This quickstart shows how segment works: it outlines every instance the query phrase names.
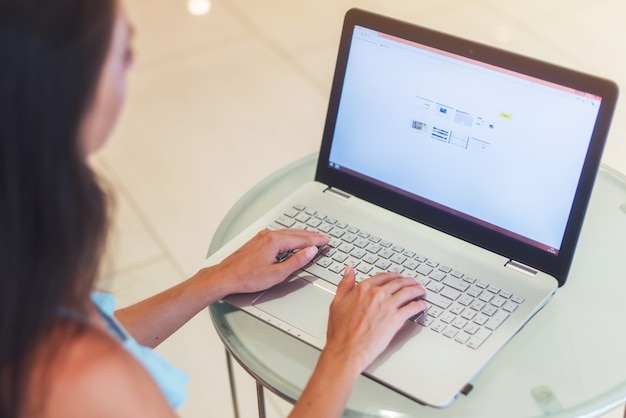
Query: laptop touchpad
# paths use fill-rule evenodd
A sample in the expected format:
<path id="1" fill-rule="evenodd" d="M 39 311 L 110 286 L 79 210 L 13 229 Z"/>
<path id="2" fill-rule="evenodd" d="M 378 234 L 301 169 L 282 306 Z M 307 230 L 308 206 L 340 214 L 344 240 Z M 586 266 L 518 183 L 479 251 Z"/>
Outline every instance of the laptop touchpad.
<path id="1" fill-rule="evenodd" d="M 313 277 L 308 278 L 295 277 L 268 290 L 258 297 L 253 304 L 257 308 L 290 325 L 314 337 L 323 338 L 326 332 L 329 306 L 334 296 L 332 292 L 316 284 L 317 278 Z"/>

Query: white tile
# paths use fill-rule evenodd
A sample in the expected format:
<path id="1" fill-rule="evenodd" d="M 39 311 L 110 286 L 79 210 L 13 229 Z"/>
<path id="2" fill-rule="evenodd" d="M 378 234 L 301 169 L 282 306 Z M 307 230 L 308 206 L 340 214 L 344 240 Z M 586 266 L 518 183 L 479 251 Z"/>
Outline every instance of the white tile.
<path id="1" fill-rule="evenodd" d="M 533 23 L 533 30 L 555 44 L 578 62 L 582 63 L 581 69 L 613 80 L 621 86 L 626 86 L 626 45 L 623 41 L 626 31 L 623 22 L 623 17 L 626 13 L 626 4 L 618 0 L 605 0 L 596 2 L 587 2 L 579 7 L 565 7 L 557 11 L 552 15 L 548 15 L 535 19 Z M 626 108 L 618 104 L 603 161 L 621 171 L 626 173 L 626 138 L 624 134 L 626 127 Z"/>
<path id="2" fill-rule="evenodd" d="M 272 0 L 260 2 L 255 0 L 241 0 L 234 2 L 224 2 L 225 6 L 247 24 L 259 37 L 291 54 L 306 52 L 324 47 L 336 45 L 338 41 L 344 16 L 350 8 L 356 7 L 404 19 L 408 14 L 427 13 L 431 9 L 441 8 L 456 4 L 459 0 L 418 1 L 410 0 L 397 0 L 392 2 L 379 0 L 338 0 L 304 1 Z"/>
<path id="3" fill-rule="evenodd" d="M 577 64 L 573 59 L 540 36 L 530 31 L 526 25 L 514 19 L 489 5 L 474 1 L 468 2 L 459 2 L 451 8 L 440 8 L 423 15 L 411 15 L 410 20 L 433 29 L 486 44 L 492 46 L 556 63 L 569 66 Z"/>
<path id="4" fill-rule="evenodd" d="M 583 9 L 591 4 L 601 3 L 603 0 L 591 2 L 587 0 L 552 0 L 548 1 L 542 0 L 528 0 L 521 2 L 514 0 L 484 0 L 485 3 L 489 4 L 493 7 L 499 9 L 516 20 L 530 22 L 534 19 L 548 16 L 553 18 L 564 11 Z"/>
<path id="5" fill-rule="evenodd" d="M 210 13 L 203 16 L 192 16 L 187 9 L 187 0 L 126 0 L 125 4 L 131 21 L 135 29 L 135 33 L 133 45 L 137 58 L 136 63 L 136 70 L 141 71 L 183 58 L 195 52 L 210 49 L 218 48 L 247 34 L 246 27 L 218 2 L 214 2 Z"/>
<path id="6" fill-rule="evenodd" d="M 287 417 L 292 409 L 292 405 L 286 401 L 270 392 L 266 396 L 266 398 L 268 417 L 282 418 Z"/>
<path id="7" fill-rule="evenodd" d="M 626 4 L 619 1 L 606 1 L 602 2 L 587 3 L 586 7 L 562 9 L 557 15 L 536 19 L 533 23 L 533 30 L 537 33 L 555 43 L 563 50 L 582 63 L 586 68 L 599 75 L 614 79 L 623 85 L 626 80 L 626 63 L 623 58 L 626 53 L 626 47 L 623 42 L 618 28 L 623 25 L 623 17 L 626 13 Z"/>
<path id="8" fill-rule="evenodd" d="M 112 276 L 102 278 L 98 284 L 99 290 L 110 292 L 116 296 L 116 307 L 121 308 L 137 302 L 175 285 L 179 283 L 185 278 L 172 262 L 164 257 L 134 266 Z"/>
<path id="9" fill-rule="evenodd" d="M 320 49 L 297 54 L 294 58 L 302 69 L 302 71 L 307 73 L 319 92 L 327 98 L 330 94 L 331 86 L 333 78 L 337 53 L 338 45 L 332 45 Z"/>

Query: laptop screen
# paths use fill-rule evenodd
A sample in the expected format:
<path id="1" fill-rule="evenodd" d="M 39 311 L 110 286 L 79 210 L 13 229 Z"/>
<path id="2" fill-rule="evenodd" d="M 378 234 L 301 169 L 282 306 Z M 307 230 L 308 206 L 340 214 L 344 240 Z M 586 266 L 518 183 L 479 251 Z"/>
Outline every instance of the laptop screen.
<path id="1" fill-rule="evenodd" d="M 340 170 L 535 247 L 550 254 L 559 254 L 602 100 L 599 96 L 414 42 L 360 26 L 354 26 L 328 159 L 330 169 Z"/>

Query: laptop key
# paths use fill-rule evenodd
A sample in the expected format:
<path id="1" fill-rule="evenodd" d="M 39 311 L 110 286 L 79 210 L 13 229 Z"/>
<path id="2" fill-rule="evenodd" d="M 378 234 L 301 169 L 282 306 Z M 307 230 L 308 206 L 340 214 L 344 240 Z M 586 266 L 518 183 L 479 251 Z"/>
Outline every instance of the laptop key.
<path id="1" fill-rule="evenodd" d="M 344 266 L 341 264 L 336 263 L 332 265 L 330 265 L 332 266 L 328 269 L 332 272 L 336 274 L 342 274 L 344 270 Z M 340 278 L 337 282 L 338 285 Z"/>
<path id="2" fill-rule="evenodd" d="M 353 245 L 343 242 L 336 248 L 340 251 L 344 253 L 349 254 L 353 251 L 355 247 Z"/>
<path id="3" fill-rule="evenodd" d="M 421 274 L 425 276 L 427 276 L 432 272 L 432 268 L 428 267 L 429 266 L 423 264 L 418 267 L 417 267 L 416 271 Z"/>
<path id="4" fill-rule="evenodd" d="M 357 238 L 357 236 L 353 234 L 349 233 L 346 233 L 346 234 L 342 236 L 342 240 L 349 243 L 353 243 Z"/>
<path id="5" fill-rule="evenodd" d="M 492 333 L 488 331 L 483 329 L 476 332 L 473 337 L 470 338 L 467 344 L 467 346 L 473 349 L 476 349 L 480 347 L 484 342 L 491 334 Z"/>
<path id="6" fill-rule="evenodd" d="M 306 223 L 310 218 L 310 216 L 305 213 L 301 213 L 295 217 L 296 220 L 301 223 Z"/>
<path id="7" fill-rule="evenodd" d="M 465 344 L 471 337 L 470 335 L 464 332 L 459 332 L 455 339 L 455 341 L 456 341 L 462 344 Z"/>
<path id="8" fill-rule="evenodd" d="M 357 248 L 350 252 L 350 253 L 352 256 L 360 259 L 367 255 L 367 252 L 362 249 L 358 248 Z M 370 264 L 372 264 L 371 262 Z"/>
<path id="9" fill-rule="evenodd" d="M 364 261 L 370 264 L 375 264 L 379 259 L 378 257 L 372 254 L 368 254 L 363 257 L 363 261 Z"/>
<path id="10" fill-rule="evenodd" d="M 434 318 L 438 318 L 443 312 L 443 310 L 442 309 L 435 306 L 431 305 L 427 310 L 428 315 L 433 317 Z"/>
<path id="11" fill-rule="evenodd" d="M 471 320 L 477 315 L 476 311 L 470 309 L 466 309 L 461 313 L 461 317 L 465 318 L 463 319 Z"/>
<path id="12" fill-rule="evenodd" d="M 431 282 L 426 286 L 427 291 L 428 290 L 432 292 L 430 293 L 438 293 L 442 290 L 444 286 L 437 282 L 433 282 L 435 281 Z"/>
<path id="13" fill-rule="evenodd" d="M 370 265 L 365 263 L 361 263 L 357 268 L 356 266 L 356 270 L 364 274 L 368 274 L 372 269 L 373 267 Z"/>
<path id="14" fill-rule="evenodd" d="M 458 291 L 449 287 L 445 287 L 444 289 L 440 291 L 441 295 L 446 297 L 449 299 L 453 300 L 453 301 L 457 299 L 461 296 L 461 292 Z"/>
<path id="15" fill-rule="evenodd" d="M 453 338 L 457 335 L 458 331 L 458 330 L 451 326 L 449 327 L 447 327 L 445 331 L 444 330 L 443 335 L 449 338 Z"/>
<path id="16" fill-rule="evenodd" d="M 469 284 L 457 278 L 449 276 L 448 276 L 443 279 L 443 283 L 461 292 L 464 292 L 470 287 Z"/>
<path id="17" fill-rule="evenodd" d="M 435 293 L 429 292 L 427 292 L 424 298 L 427 302 L 445 310 L 449 308 L 452 303 L 449 299 L 443 297 Z"/>
<path id="18" fill-rule="evenodd" d="M 445 273 L 449 273 L 453 270 L 450 267 L 442 265 L 441 267 L 440 265 L 438 269 L 444 272 Z"/>
<path id="19" fill-rule="evenodd" d="M 473 287 L 467 291 L 467 294 L 472 297 L 479 297 L 482 292 L 483 291 L 476 287 Z"/>
<path id="20" fill-rule="evenodd" d="M 388 259 L 394 254 L 392 250 L 385 248 L 384 248 L 376 254 L 380 255 L 378 256 Z"/>
<path id="21" fill-rule="evenodd" d="M 515 311 L 519 305 L 513 302 L 507 301 L 502 307 L 502 309 L 508 312 L 512 312 L 511 313 Z"/>
<path id="22" fill-rule="evenodd" d="M 344 267 L 341 263 L 333 263 L 329 268 L 325 268 L 317 264 L 310 264 L 303 269 L 308 273 L 327 281 L 333 284 L 338 285 L 342 277 L 340 273 L 343 271 Z"/>
<path id="23" fill-rule="evenodd" d="M 301 212 L 294 208 L 291 208 L 284 212 L 284 215 L 288 216 L 290 218 L 294 218 Z"/>
<path id="24" fill-rule="evenodd" d="M 370 242 L 366 247 L 365 249 L 369 252 L 375 254 L 376 254 L 380 251 L 382 247 L 380 245 L 373 243 Z"/>
<path id="25" fill-rule="evenodd" d="M 425 327 L 429 327 L 435 320 L 434 318 L 428 315 L 422 315 L 422 317 L 417 322 Z"/>
<path id="26" fill-rule="evenodd" d="M 331 238 L 329 241 L 329 243 L 327 245 L 332 248 L 336 248 L 340 246 L 342 242 L 340 239 L 336 238 Z"/>
<path id="27" fill-rule="evenodd" d="M 522 297 L 517 295 L 513 295 L 511 299 L 514 302 L 518 304 L 519 304 L 523 303 L 525 299 Z"/>
<path id="28" fill-rule="evenodd" d="M 319 231 L 325 233 L 329 233 L 333 228 L 333 226 L 332 225 L 325 222 L 318 226 Z"/>
<path id="29" fill-rule="evenodd" d="M 295 223 L 295 221 L 294 220 L 283 216 L 278 216 L 280 217 L 276 218 L 275 222 L 284 227 L 288 228 L 292 227 Z"/>
<path id="30" fill-rule="evenodd" d="M 410 259 L 409 259 L 403 263 L 403 266 L 410 270 L 414 270 L 419 264 L 416 260 Z"/>
<path id="31" fill-rule="evenodd" d="M 316 218 L 311 218 L 307 223 L 307 225 L 313 228 L 317 228 L 321 225 L 322 221 Z"/>
<path id="32" fill-rule="evenodd" d="M 382 259 L 380 259 L 375 263 L 376 267 L 377 267 L 383 270 L 387 270 L 391 265 L 391 262 L 387 261 L 389 260 Z"/>
<path id="33" fill-rule="evenodd" d="M 431 329 L 436 332 L 440 333 L 440 332 L 444 331 L 447 325 L 445 323 L 438 321 L 437 321 L 432 325 Z"/>
<path id="34" fill-rule="evenodd" d="M 333 262 L 332 260 L 327 257 L 322 257 L 315 263 L 324 268 L 328 268 Z"/>
<path id="35" fill-rule="evenodd" d="M 506 301 L 507 300 L 499 296 L 496 296 L 491 302 L 491 304 L 499 308 L 503 306 Z"/>
<path id="36" fill-rule="evenodd" d="M 490 330 L 495 331 L 509 316 L 509 314 L 504 311 L 499 311 L 495 314 L 486 322 L 485 327 L 486 328 Z"/>
<path id="37" fill-rule="evenodd" d="M 471 348 L 474 349 L 478 349 L 482 344 L 485 340 L 485 339 L 478 338 L 474 336 L 470 338 L 466 345 Z"/>
<path id="38" fill-rule="evenodd" d="M 339 228 L 335 227 L 333 227 L 329 232 L 329 233 L 332 237 L 341 238 L 345 233 L 345 231 Z"/>
<path id="39" fill-rule="evenodd" d="M 354 245 L 360 248 L 365 248 L 368 246 L 369 242 L 367 239 L 363 238 L 359 238 L 353 242 Z"/>

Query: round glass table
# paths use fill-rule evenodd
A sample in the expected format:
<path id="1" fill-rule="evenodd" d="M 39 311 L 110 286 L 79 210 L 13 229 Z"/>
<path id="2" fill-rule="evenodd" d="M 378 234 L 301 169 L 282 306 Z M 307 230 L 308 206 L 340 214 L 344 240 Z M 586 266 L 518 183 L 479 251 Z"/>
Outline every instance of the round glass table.
<path id="1" fill-rule="evenodd" d="M 492 360 L 473 383 L 474 388 L 469 395 L 461 397 L 448 408 L 438 409 L 421 405 L 364 376 L 358 380 L 347 405 L 344 416 L 399 417 L 546 417 L 584 417 L 600 415 L 626 402 L 626 274 L 620 260 L 626 256 L 626 177 L 607 166 L 601 166 L 568 281 L 548 304 Z M 298 399 L 310 376 L 319 356 L 319 351 L 223 302 L 216 302 L 209 307 L 214 325 L 227 350 L 256 380 L 262 396 L 262 386 L 291 402 Z M 223 220 L 212 240 L 209 250 L 211 254 L 305 181 L 313 180 L 317 155 L 310 155 L 279 170 L 259 183 L 240 199 Z"/>

